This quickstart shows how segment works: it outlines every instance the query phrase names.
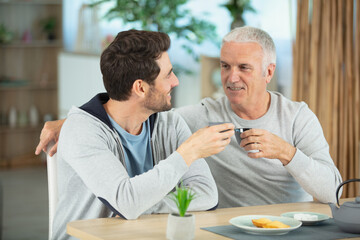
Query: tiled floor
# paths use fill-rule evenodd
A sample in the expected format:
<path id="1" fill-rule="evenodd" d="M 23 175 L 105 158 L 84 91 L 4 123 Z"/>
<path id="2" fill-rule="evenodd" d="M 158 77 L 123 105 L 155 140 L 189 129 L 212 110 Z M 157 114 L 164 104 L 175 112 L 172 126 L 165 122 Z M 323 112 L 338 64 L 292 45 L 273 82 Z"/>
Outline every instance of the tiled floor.
<path id="1" fill-rule="evenodd" d="M 48 239 L 48 199 L 46 166 L 41 166 L 37 167 L 25 168 L 9 170 L 0 170 L 0 179 L 3 189 L 3 215 L 2 240 L 43 240 Z"/>

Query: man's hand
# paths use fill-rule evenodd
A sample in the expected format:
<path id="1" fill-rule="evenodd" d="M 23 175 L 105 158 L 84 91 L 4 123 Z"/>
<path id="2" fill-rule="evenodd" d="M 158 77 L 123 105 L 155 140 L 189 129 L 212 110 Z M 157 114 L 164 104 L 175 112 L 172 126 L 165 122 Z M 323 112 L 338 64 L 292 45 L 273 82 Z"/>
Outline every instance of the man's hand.
<path id="1" fill-rule="evenodd" d="M 54 146 L 49 150 L 48 155 L 52 156 L 57 152 L 57 148 L 58 140 L 61 128 L 65 120 L 66 119 L 62 119 L 62 120 L 51 121 L 45 122 L 44 126 L 41 132 L 40 138 L 40 142 L 36 148 L 35 154 L 38 155 L 42 152 L 41 151 L 47 152 L 47 146 L 51 141 L 55 142 Z"/>
<path id="2" fill-rule="evenodd" d="M 296 152 L 296 148 L 281 138 L 265 130 L 261 129 L 251 129 L 246 131 L 241 134 L 241 139 L 240 147 L 244 147 L 245 151 L 256 150 L 260 150 L 257 152 L 248 152 L 248 156 L 252 158 L 261 158 L 278 159 L 284 164 L 282 165 L 287 165 L 292 159 Z"/>
<path id="3" fill-rule="evenodd" d="M 222 124 L 203 128 L 197 131 L 191 136 L 182 144 L 181 144 L 177 150 L 184 159 L 187 165 L 189 166 L 196 160 L 200 158 L 204 158 L 214 154 L 216 154 L 224 150 L 226 146 L 230 143 L 230 139 L 233 134 L 234 136 L 234 125 L 231 123 L 226 123 Z"/>

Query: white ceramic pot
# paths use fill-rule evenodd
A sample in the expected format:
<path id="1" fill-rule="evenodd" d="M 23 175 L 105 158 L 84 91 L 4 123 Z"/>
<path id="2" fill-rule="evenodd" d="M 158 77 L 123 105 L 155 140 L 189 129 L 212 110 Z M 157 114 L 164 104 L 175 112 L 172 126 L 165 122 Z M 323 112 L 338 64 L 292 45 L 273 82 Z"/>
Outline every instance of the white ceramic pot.
<path id="1" fill-rule="evenodd" d="M 174 240 L 189 240 L 194 239 L 195 231 L 195 215 L 191 214 L 186 214 L 185 217 L 181 217 L 177 214 L 172 213 L 168 215 L 167 231 L 166 235 L 167 239 Z"/>

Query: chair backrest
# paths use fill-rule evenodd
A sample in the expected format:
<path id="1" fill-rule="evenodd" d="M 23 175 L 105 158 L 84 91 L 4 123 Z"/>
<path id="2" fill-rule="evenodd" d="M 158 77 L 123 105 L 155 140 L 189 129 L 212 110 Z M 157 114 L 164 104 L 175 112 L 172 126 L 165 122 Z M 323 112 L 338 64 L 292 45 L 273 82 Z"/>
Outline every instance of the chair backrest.
<path id="1" fill-rule="evenodd" d="M 2 233 L 3 223 L 2 225 L 3 219 L 3 194 L 2 183 L 0 179 L 0 240 L 2 239 Z"/>
<path id="2" fill-rule="evenodd" d="M 57 178 L 57 158 L 56 154 L 51 157 L 47 154 L 47 165 L 48 185 L 49 205 L 49 240 L 51 239 L 52 235 L 52 226 L 53 220 L 55 213 L 58 200 Z M 48 149 L 50 148 L 49 146 Z"/>

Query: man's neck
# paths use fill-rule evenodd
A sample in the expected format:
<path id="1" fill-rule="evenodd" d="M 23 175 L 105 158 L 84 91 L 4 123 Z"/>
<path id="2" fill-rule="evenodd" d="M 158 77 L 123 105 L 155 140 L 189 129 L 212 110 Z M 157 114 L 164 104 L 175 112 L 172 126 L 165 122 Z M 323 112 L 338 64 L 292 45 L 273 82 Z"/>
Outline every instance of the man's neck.
<path id="1" fill-rule="evenodd" d="M 133 101 L 129 100 L 125 101 L 118 101 L 109 99 L 109 101 L 103 105 L 106 111 L 116 123 L 120 125 L 124 130 L 133 135 L 137 135 L 141 133 L 142 127 L 143 122 L 147 120 L 151 113 L 143 110 L 143 108 Z"/>
<path id="2" fill-rule="evenodd" d="M 231 107 L 234 112 L 241 118 L 247 120 L 254 120 L 259 118 L 265 115 L 268 110 L 270 106 L 271 101 L 271 97 L 269 92 L 265 92 L 267 93 L 261 96 L 263 97 L 258 97 L 254 103 L 252 104 L 247 104 L 239 105 L 231 104 Z"/>

